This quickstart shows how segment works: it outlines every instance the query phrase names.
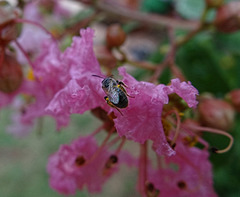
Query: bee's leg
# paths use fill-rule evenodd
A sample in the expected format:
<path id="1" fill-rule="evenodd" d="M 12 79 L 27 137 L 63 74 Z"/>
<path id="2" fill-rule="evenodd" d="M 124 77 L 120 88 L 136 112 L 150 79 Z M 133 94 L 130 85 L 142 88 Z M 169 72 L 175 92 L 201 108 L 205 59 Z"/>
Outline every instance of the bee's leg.
<path id="1" fill-rule="evenodd" d="M 127 96 L 131 98 L 136 98 L 134 97 L 129 95 L 125 89 L 121 86 L 121 84 L 122 83 L 124 82 L 121 82 L 120 84 L 120 82 L 119 82 L 117 87 L 121 89 Z M 127 87 L 125 84 L 124 85 L 124 87 Z"/>
<path id="2" fill-rule="evenodd" d="M 127 87 L 122 81 L 118 81 L 117 79 L 117 82 L 119 86 L 123 86 L 127 88 Z"/>
<path id="3" fill-rule="evenodd" d="M 105 96 L 104 99 L 106 100 L 107 104 L 113 108 L 114 108 L 123 116 L 122 112 L 111 102 L 107 96 Z"/>

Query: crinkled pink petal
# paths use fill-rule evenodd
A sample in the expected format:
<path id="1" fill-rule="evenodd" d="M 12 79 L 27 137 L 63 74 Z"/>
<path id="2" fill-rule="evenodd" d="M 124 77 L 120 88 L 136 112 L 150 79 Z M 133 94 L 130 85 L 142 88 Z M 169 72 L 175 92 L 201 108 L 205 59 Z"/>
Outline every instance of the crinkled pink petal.
<path id="1" fill-rule="evenodd" d="M 120 136 L 125 136 L 129 139 L 133 140 L 140 143 L 143 143 L 147 140 L 153 140 L 153 147 L 158 154 L 172 155 L 176 152 L 171 148 L 166 140 L 161 120 L 161 116 L 163 104 L 167 102 L 168 98 L 163 86 L 159 86 L 158 88 L 153 84 L 145 82 L 137 82 L 134 78 L 127 74 L 124 68 L 119 68 L 119 73 L 124 77 L 123 80 L 127 87 L 126 89 L 129 95 L 135 98 L 129 98 L 129 105 L 126 109 L 121 109 L 122 115 L 117 112 L 115 113 L 117 117 L 114 121 L 117 131 Z"/>
<path id="2" fill-rule="evenodd" d="M 74 37 L 71 47 L 67 48 L 65 52 L 59 58 L 63 60 L 62 64 L 70 68 L 64 75 L 68 75 L 70 77 L 70 81 L 66 83 L 64 87 L 58 91 L 52 100 L 49 104 L 46 109 L 48 113 L 52 114 L 57 120 L 60 119 L 60 120 L 69 119 L 70 114 L 75 113 L 79 113 L 81 114 L 88 110 L 90 110 L 97 107 L 101 107 L 109 112 L 110 107 L 106 103 L 104 99 L 105 95 L 101 87 L 101 83 L 102 79 L 92 76 L 93 75 L 98 75 L 102 76 L 99 65 L 93 51 L 93 39 L 94 31 L 88 27 L 86 30 L 83 29 L 80 31 L 81 37 Z M 59 129 L 62 125 L 60 121 L 58 121 L 58 127 Z"/>
<path id="3" fill-rule="evenodd" d="M 172 85 L 168 86 L 167 92 L 168 90 L 168 94 L 175 93 L 177 94 L 186 101 L 189 107 L 196 107 L 196 106 L 198 103 L 196 99 L 196 95 L 198 95 L 198 90 L 191 85 L 191 82 L 185 83 L 187 82 L 180 82 L 180 80 L 178 79 L 173 79 L 171 80 L 171 84 Z"/>
<path id="4" fill-rule="evenodd" d="M 77 80 L 70 80 L 68 84 L 66 85 L 64 89 L 60 90 L 54 97 L 46 108 L 46 111 L 54 116 L 58 123 L 58 129 L 62 126 L 66 126 L 66 123 L 68 123 L 69 117 L 72 113 L 82 113 L 86 110 L 86 106 L 87 108 L 86 102 L 90 93 L 90 90 L 88 86 L 86 86 L 80 87 L 76 81 Z"/>
<path id="5" fill-rule="evenodd" d="M 93 41 L 94 31 L 90 28 L 86 28 L 88 29 L 81 29 L 80 32 L 81 37 L 74 37 L 72 42 L 71 47 L 67 48 L 63 54 L 62 57 L 65 63 L 71 67 L 70 75 L 74 78 L 80 78 L 83 76 L 91 77 L 90 73 L 91 74 L 101 75 L 100 67 L 96 57 L 95 56 L 93 49 Z"/>

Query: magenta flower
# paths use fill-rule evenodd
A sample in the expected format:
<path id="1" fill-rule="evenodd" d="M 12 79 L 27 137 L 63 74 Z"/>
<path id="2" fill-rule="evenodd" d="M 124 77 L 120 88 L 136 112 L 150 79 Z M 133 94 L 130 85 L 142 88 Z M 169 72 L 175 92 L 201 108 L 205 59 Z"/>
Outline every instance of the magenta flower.
<path id="1" fill-rule="evenodd" d="M 71 79 L 65 86 L 63 89 L 59 90 L 46 108 L 47 112 L 53 115 L 58 122 L 58 129 L 65 124 L 60 121 L 65 121 L 69 119 L 70 114 L 75 113 L 84 113 L 85 111 L 100 107 L 108 112 L 114 111 L 117 117 L 115 120 L 115 125 L 120 136 L 124 135 L 129 139 L 142 143 L 149 139 L 150 139 L 154 142 L 153 147 L 160 154 L 172 155 L 176 152 L 168 145 L 162 126 L 161 119 L 162 108 L 168 101 L 168 95 L 175 92 L 184 99 L 188 103 L 191 108 L 197 105 L 196 97 L 197 91 L 190 83 L 180 83 L 179 79 L 172 80 L 172 85 L 168 86 L 162 85 L 157 86 L 153 84 L 145 82 L 139 82 L 125 72 L 124 68 L 119 68 L 120 74 L 124 77 L 123 81 L 128 86 L 127 91 L 130 95 L 129 100 L 129 105 L 126 109 L 122 109 L 123 116 L 116 110 L 108 106 L 103 98 L 105 95 L 101 87 L 101 79 L 92 76 L 93 74 L 102 76 L 99 65 L 93 52 L 93 30 L 89 29 L 89 28 L 80 32 L 82 38 L 74 37 L 72 45 L 63 53 L 62 58 L 65 65 L 68 65 L 69 69 L 69 73 L 65 73 L 65 75 L 69 75 Z"/>
<path id="2" fill-rule="evenodd" d="M 153 184 L 155 188 L 159 190 L 162 196 L 180 196 L 178 197 L 188 196 L 203 197 L 201 196 L 215 197 L 217 196 L 213 188 L 212 173 L 211 164 L 208 160 L 209 154 L 205 148 L 205 150 L 201 150 L 195 147 L 190 147 L 184 144 L 179 141 L 176 147 L 176 155 L 169 157 L 164 158 L 166 167 L 159 166 L 159 169 L 155 170 L 151 170 L 149 180 Z"/>
<path id="3" fill-rule="evenodd" d="M 50 175 L 50 183 L 51 187 L 59 192 L 67 195 L 70 194 L 75 194 L 76 190 L 81 190 L 85 185 L 90 192 L 100 192 L 103 184 L 109 177 L 113 172 L 117 170 L 116 166 L 110 166 L 106 163 L 111 155 L 105 148 L 99 149 L 95 139 L 91 136 L 86 137 L 81 137 L 70 144 L 72 145 L 62 145 L 58 151 L 49 158 L 49 162 L 47 168 L 48 172 Z"/>
<path id="4" fill-rule="evenodd" d="M 173 79 L 170 86 L 160 85 L 157 86 L 153 84 L 145 82 L 137 82 L 134 78 L 127 74 L 124 68 L 119 68 L 120 74 L 124 77 L 123 82 L 128 86 L 127 90 L 128 94 L 135 98 L 129 98 L 129 106 L 125 109 L 121 110 L 123 114 L 123 116 L 117 112 L 115 113 L 117 117 L 114 121 L 117 131 L 120 136 L 124 136 L 137 142 L 142 143 L 149 139 L 153 141 L 153 147 L 159 155 L 174 155 L 175 152 L 170 146 L 166 139 L 161 121 L 161 117 L 163 105 L 168 103 L 168 94 L 175 93 L 181 97 L 187 102 L 190 107 L 195 107 L 197 103 L 196 98 L 198 91 L 189 83 L 181 82 L 177 79 Z"/>
<path id="5" fill-rule="evenodd" d="M 70 114 L 75 113 L 79 113 L 81 114 L 88 110 L 93 109 L 100 106 L 101 108 L 109 110 L 110 108 L 106 103 L 104 99 L 104 92 L 103 92 L 98 78 L 92 76 L 93 74 L 102 75 L 99 64 L 94 54 L 93 49 L 93 40 L 94 31 L 89 28 L 88 29 L 80 31 L 81 37 L 74 37 L 72 45 L 61 55 L 62 63 L 65 67 L 69 67 L 69 70 L 64 73 L 63 72 L 63 76 L 69 76 L 69 80 L 62 89 L 59 90 L 49 104 L 46 109 L 47 112 L 54 116 L 58 123 L 58 128 L 64 125 L 61 120 L 65 121 L 69 119 Z"/>

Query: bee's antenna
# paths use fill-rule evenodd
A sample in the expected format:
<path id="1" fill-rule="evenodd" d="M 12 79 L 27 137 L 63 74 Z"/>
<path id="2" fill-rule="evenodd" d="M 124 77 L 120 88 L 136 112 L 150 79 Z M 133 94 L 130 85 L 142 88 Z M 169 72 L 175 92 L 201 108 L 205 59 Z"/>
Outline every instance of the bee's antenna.
<path id="1" fill-rule="evenodd" d="M 92 75 L 92 76 L 104 79 L 105 78 L 98 75 Z"/>

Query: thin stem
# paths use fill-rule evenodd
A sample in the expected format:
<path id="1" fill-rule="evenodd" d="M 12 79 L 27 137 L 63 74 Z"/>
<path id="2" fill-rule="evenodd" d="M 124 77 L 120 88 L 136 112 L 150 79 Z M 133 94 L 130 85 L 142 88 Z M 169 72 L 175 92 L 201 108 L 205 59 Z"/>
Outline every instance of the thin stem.
<path id="1" fill-rule="evenodd" d="M 140 68 L 141 68 L 153 71 L 156 70 L 157 67 L 152 64 L 148 63 L 149 62 L 137 61 L 133 61 L 129 60 L 125 52 L 118 47 L 119 48 L 116 48 L 119 53 L 121 54 L 122 58 L 119 62 L 120 64 L 127 63 L 135 67 Z"/>
<path id="2" fill-rule="evenodd" d="M 140 161 L 139 168 L 139 188 L 140 192 L 144 197 L 146 193 L 146 189 L 145 185 L 147 181 L 147 162 L 148 158 L 147 149 L 147 140 L 145 143 L 140 145 L 140 154 L 139 163 Z"/>
<path id="3" fill-rule="evenodd" d="M 197 142 L 201 143 L 204 147 L 204 149 L 209 149 L 209 144 L 200 136 L 195 132 L 197 131 L 192 131 L 192 129 L 190 130 L 187 124 L 186 127 L 184 122 L 182 125 L 181 123 L 181 129 L 182 127 L 183 131 L 187 132 L 185 133 L 189 135 L 192 137 L 192 136 L 196 136 L 197 140 Z"/>
<path id="4" fill-rule="evenodd" d="M 178 77 L 178 73 L 181 73 L 179 69 L 173 67 L 177 67 L 176 66 L 174 62 L 175 62 L 175 56 L 176 48 L 174 30 L 170 25 L 168 28 L 168 35 L 170 42 L 170 48 L 164 60 L 156 69 L 150 81 L 156 83 L 158 82 L 158 79 L 161 74 L 166 67 L 169 66 L 172 72 Z M 178 72 L 174 72 L 177 70 L 178 70 Z M 183 76 L 182 74 L 181 77 Z"/>
<path id="5" fill-rule="evenodd" d="M 201 23 L 197 28 L 186 35 L 183 39 L 179 40 L 176 44 L 176 48 L 177 48 L 183 45 L 193 38 L 194 36 L 204 29 L 203 25 Z"/>
<path id="6" fill-rule="evenodd" d="M 121 138 L 117 135 L 116 137 L 109 142 L 107 146 L 110 147 L 117 143 Z"/>
<path id="7" fill-rule="evenodd" d="M 111 136 L 114 131 L 115 131 L 115 127 L 113 127 L 108 133 L 107 137 L 105 138 L 101 145 L 98 149 L 93 155 L 84 165 L 86 165 L 92 162 L 99 154 L 103 149 L 105 146 L 107 142 Z"/>
<path id="8" fill-rule="evenodd" d="M 193 125 L 189 125 L 188 128 L 196 129 L 197 130 L 206 132 L 215 133 L 221 135 L 223 135 L 229 138 L 230 140 L 229 144 L 225 149 L 219 150 L 214 151 L 217 153 L 224 153 L 230 150 L 233 144 L 234 140 L 232 136 L 228 133 L 222 130 L 212 128 L 206 127 L 197 126 Z"/>
<path id="9" fill-rule="evenodd" d="M 118 155 L 121 150 L 123 147 L 126 141 L 126 139 L 127 138 L 123 137 L 121 142 L 116 151 L 115 150 L 115 155 Z"/>
<path id="10" fill-rule="evenodd" d="M 91 135 L 93 136 L 99 133 L 105 126 L 105 124 L 103 124 L 95 130 Z"/>
<path id="11" fill-rule="evenodd" d="M 170 145 L 171 145 L 172 148 L 176 142 L 180 132 L 180 126 L 181 124 L 180 117 L 177 111 L 175 110 L 173 111 L 176 116 L 177 121 L 175 134 L 172 140 Z"/>
<path id="12" fill-rule="evenodd" d="M 13 20 L 17 23 L 24 23 L 33 25 L 39 27 L 41 29 L 53 39 L 51 40 L 57 41 L 53 35 L 51 34 L 53 33 L 51 33 L 44 27 L 39 23 L 37 23 L 37 22 L 26 19 L 16 18 L 18 19 Z"/>
<path id="13" fill-rule="evenodd" d="M 158 65 L 154 73 L 150 79 L 149 81 L 155 83 L 159 82 L 158 81 L 159 76 L 161 75 L 164 70 L 168 65 L 169 62 L 167 61 L 169 61 L 167 57 L 162 63 Z"/>
<path id="14" fill-rule="evenodd" d="M 154 65 L 147 62 L 141 61 L 135 61 L 127 60 L 126 63 L 127 63 L 134 66 L 138 68 L 141 68 L 152 71 L 155 71 L 157 67 Z"/>
<path id="15" fill-rule="evenodd" d="M 66 28 L 66 30 L 60 34 L 56 36 L 59 39 L 65 36 L 65 35 L 72 34 L 76 34 L 74 33 L 79 32 L 79 29 L 89 26 L 91 22 L 93 22 L 97 17 L 99 13 L 97 12 L 94 13 L 88 17 L 83 19 L 83 20 L 78 21 L 77 23 L 72 25 L 72 26 Z"/>
<path id="16" fill-rule="evenodd" d="M 39 117 L 37 121 L 37 132 L 38 136 L 42 136 L 43 130 L 44 117 Z"/>
<path id="17" fill-rule="evenodd" d="M 196 28 L 185 36 L 183 39 L 179 40 L 176 44 L 176 48 L 177 48 L 183 45 L 190 40 L 197 34 L 203 30 L 207 27 L 206 23 L 206 19 L 208 11 L 209 11 L 209 7 L 205 7 L 205 8 L 202 14 L 200 19 L 200 23 L 197 28 Z"/>
<path id="18" fill-rule="evenodd" d="M 34 68 L 34 64 L 33 63 L 30 59 L 26 51 L 25 50 L 17 40 L 14 40 L 15 43 L 20 50 L 22 52 L 30 66 L 31 66 L 32 70 Z"/>

